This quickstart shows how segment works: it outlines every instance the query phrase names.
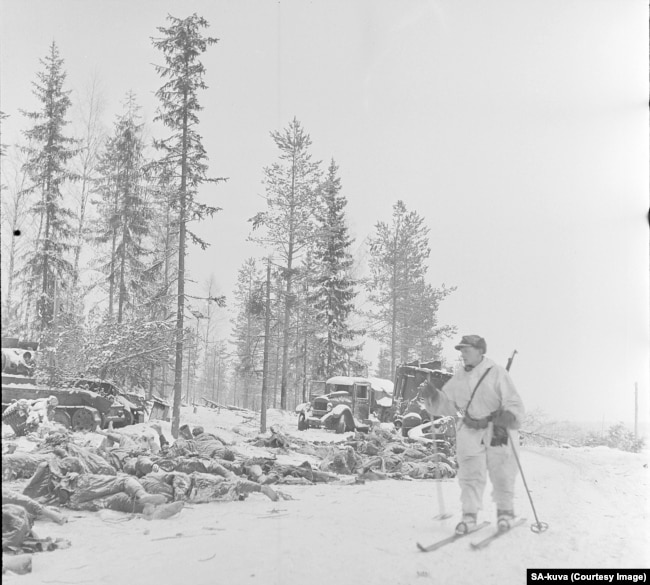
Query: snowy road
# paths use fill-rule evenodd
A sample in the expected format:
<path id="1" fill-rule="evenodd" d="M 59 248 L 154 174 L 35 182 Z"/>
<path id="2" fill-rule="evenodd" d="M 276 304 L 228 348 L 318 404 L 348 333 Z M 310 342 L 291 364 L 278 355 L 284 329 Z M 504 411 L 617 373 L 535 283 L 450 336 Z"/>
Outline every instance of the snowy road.
<path id="1" fill-rule="evenodd" d="M 456 480 L 441 482 L 445 505 L 453 518 L 441 522 L 432 519 L 439 511 L 434 481 L 382 481 L 348 485 L 286 486 L 279 488 L 296 499 L 274 503 L 255 493 L 247 501 L 195 505 L 184 510 L 178 518 L 151 522 L 114 513 L 103 515 L 67 512 L 70 522 L 65 527 L 39 521 L 36 527 L 40 536 L 63 536 L 73 541 L 70 549 L 35 555 L 33 574 L 8 578 L 6 582 L 27 585 L 47 583 L 105 583 L 217 585 L 221 583 L 271 585 L 371 583 L 377 585 L 476 584 L 512 585 L 525 582 L 525 569 L 563 567 L 598 568 L 650 567 L 649 488 L 648 456 L 605 449 L 540 449 L 522 451 L 521 459 L 540 519 L 549 524 L 549 530 L 540 536 L 527 529 L 533 518 L 522 482 L 518 480 L 517 511 L 529 518 L 528 525 L 498 540 L 485 551 L 471 551 L 467 538 L 433 553 L 418 553 L 414 542 L 430 543 L 452 532 L 459 514 Z M 483 517 L 493 521 L 494 511 L 487 487 Z"/>

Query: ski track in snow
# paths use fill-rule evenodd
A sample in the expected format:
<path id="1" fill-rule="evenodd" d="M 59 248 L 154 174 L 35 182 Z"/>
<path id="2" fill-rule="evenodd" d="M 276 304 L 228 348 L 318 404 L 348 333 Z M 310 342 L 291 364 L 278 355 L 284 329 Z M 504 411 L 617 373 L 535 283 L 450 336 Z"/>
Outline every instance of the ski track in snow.
<path id="1" fill-rule="evenodd" d="M 495 511 L 488 481 L 481 518 L 493 523 L 479 532 L 430 554 L 417 551 L 416 540 L 426 545 L 451 534 L 460 514 L 457 480 L 440 481 L 445 507 L 452 517 L 441 522 L 433 518 L 439 513 L 436 481 L 380 481 L 349 485 L 276 486 L 295 499 L 275 502 L 253 493 L 246 501 L 188 505 L 177 518 L 152 522 L 108 511 L 99 514 L 65 511 L 70 523 L 60 526 L 39 520 L 34 528 L 39 535 L 71 539 L 72 548 L 34 555 L 34 573 L 22 576 L 5 576 L 5 582 L 26 585 L 49 583 L 114 583 L 122 580 L 135 584 L 195 585 L 242 584 L 279 585 L 371 583 L 375 585 L 477 584 L 512 585 L 525 582 L 525 568 L 617 568 L 650 566 L 649 490 L 648 453 L 631 454 L 605 448 L 586 449 L 525 448 L 518 451 L 540 521 L 548 522 L 549 530 L 537 535 L 528 528 L 535 521 L 521 478 L 517 481 L 516 510 L 528 519 L 527 524 L 500 538 L 483 551 L 472 551 L 468 542 L 480 540 L 495 528 Z M 321 435 L 294 432 L 290 416 L 282 430 L 301 438 L 322 439 Z M 323 432 L 333 440 L 341 437 Z"/>

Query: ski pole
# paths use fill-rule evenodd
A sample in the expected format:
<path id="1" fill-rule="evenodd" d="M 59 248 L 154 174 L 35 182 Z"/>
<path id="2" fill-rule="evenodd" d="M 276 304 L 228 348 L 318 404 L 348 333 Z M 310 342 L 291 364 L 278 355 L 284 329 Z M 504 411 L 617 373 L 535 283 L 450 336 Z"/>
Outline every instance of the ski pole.
<path id="1" fill-rule="evenodd" d="M 538 517 L 536 511 L 530 491 L 527 484 L 521 463 L 511 434 L 509 429 L 507 429 L 508 438 L 520 473 L 523 481 L 524 485 L 535 519 L 536 523 L 531 525 L 531 530 L 536 533 L 540 533 L 548 529 L 548 524 L 545 522 L 540 522 Z M 506 371 L 509 371 L 515 356 L 518 350 L 514 350 L 506 365 Z"/>
<path id="2" fill-rule="evenodd" d="M 441 479 L 437 479 L 436 483 L 438 502 L 438 506 L 439 514 L 436 516 L 434 516 L 434 520 L 442 520 L 450 518 L 451 514 L 447 513 L 445 508 L 444 497 L 442 492 Z M 435 426 L 433 419 L 431 421 L 431 427 L 433 438 L 433 450 L 436 457 L 437 463 L 440 463 L 438 456 L 438 450 L 436 437 Z"/>
<path id="3" fill-rule="evenodd" d="M 439 515 L 434 516 L 434 520 L 444 520 L 450 518 L 451 514 L 447 513 L 446 510 L 440 480 L 436 480 L 438 505 Z M 432 417 L 430 421 L 431 427 L 431 431 L 433 439 L 433 449 L 437 464 L 439 463 L 438 456 L 439 453 L 436 438 L 435 425 Z M 416 398 L 420 398 L 419 387 L 418 388 L 418 393 Z M 431 383 L 430 377 L 427 382 Z"/>
<path id="4" fill-rule="evenodd" d="M 521 464 L 509 430 L 508 431 L 508 437 L 511 444 L 513 453 L 523 481 L 531 506 L 536 521 L 537 522 L 531 525 L 531 530 L 536 533 L 540 533 L 548 529 L 548 524 L 545 522 L 540 522 L 537 515 L 530 491 L 527 484 Z"/>

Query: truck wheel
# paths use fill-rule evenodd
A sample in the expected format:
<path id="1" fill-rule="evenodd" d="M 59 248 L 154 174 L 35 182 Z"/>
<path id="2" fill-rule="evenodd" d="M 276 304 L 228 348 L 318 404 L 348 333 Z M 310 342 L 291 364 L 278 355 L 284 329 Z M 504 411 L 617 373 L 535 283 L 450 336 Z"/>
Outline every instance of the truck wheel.
<path id="1" fill-rule="evenodd" d="M 129 408 L 125 408 L 124 413 L 124 424 L 119 426 L 128 426 L 134 424 L 134 418 L 132 413 Z"/>
<path id="2" fill-rule="evenodd" d="M 336 428 L 336 432 L 337 434 L 341 434 L 345 433 L 347 428 L 346 419 L 345 415 L 342 415 L 339 419 Z"/>
<path id="3" fill-rule="evenodd" d="M 304 413 L 300 413 L 298 419 L 298 429 L 299 431 L 303 431 L 307 429 L 308 427 Z"/>
<path id="4" fill-rule="evenodd" d="M 55 411 L 55 412 L 52 418 L 53 422 L 59 423 L 64 427 L 69 429 L 72 428 L 72 423 L 70 415 L 64 411 Z"/>
<path id="5" fill-rule="evenodd" d="M 84 407 L 78 409 L 73 413 L 72 420 L 72 428 L 76 431 L 94 431 L 97 427 L 94 414 L 91 409 Z"/>

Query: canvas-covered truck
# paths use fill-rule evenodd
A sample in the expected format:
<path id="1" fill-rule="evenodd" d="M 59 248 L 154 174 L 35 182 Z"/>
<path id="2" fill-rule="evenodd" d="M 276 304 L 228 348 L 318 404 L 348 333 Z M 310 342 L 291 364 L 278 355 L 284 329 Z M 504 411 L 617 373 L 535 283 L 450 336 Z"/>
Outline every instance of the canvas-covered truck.
<path id="1" fill-rule="evenodd" d="M 357 430 L 363 432 L 367 432 L 374 422 L 380 422 L 382 415 L 391 407 L 393 390 L 391 381 L 377 378 L 369 378 L 345 376 L 335 376 L 326 381 L 324 394 L 314 396 L 310 402 L 299 405 L 296 409 L 298 416 L 298 430 L 304 430 L 311 428 L 322 428 L 334 430 L 338 433 Z"/>

